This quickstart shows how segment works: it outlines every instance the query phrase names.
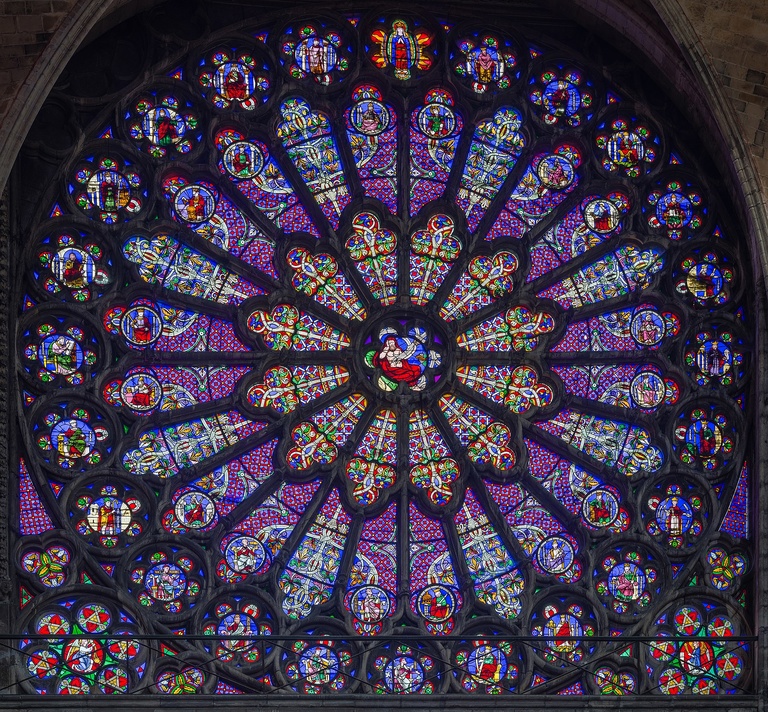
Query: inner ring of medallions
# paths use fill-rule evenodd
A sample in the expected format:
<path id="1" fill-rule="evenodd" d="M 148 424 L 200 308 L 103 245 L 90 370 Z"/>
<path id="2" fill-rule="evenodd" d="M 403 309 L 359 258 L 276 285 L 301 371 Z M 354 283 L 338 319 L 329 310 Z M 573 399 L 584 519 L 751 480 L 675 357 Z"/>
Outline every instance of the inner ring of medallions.
<path id="1" fill-rule="evenodd" d="M 358 337 L 356 352 L 356 363 L 363 380 L 368 381 L 377 395 L 393 402 L 401 402 L 405 400 L 419 400 L 425 396 L 432 396 L 443 387 L 453 370 L 453 342 L 440 321 L 417 306 L 406 309 L 387 309 L 379 316 L 366 322 Z"/>

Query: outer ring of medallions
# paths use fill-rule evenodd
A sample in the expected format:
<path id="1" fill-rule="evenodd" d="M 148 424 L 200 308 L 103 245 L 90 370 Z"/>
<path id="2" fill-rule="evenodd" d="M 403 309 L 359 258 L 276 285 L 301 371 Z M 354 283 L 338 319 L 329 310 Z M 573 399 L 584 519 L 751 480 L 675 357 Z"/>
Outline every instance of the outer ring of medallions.
<path id="1" fill-rule="evenodd" d="M 367 388 L 373 397 L 391 404 L 410 408 L 420 405 L 428 406 L 434 403 L 437 395 L 452 381 L 454 370 L 455 360 L 452 337 L 440 319 L 435 317 L 422 307 L 412 305 L 406 308 L 400 307 L 384 307 L 374 316 L 367 319 L 354 335 L 352 345 L 355 374 L 361 387 Z M 438 369 L 426 368 L 425 373 L 430 377 L 439 374 L 439 379 L 427 385 L 423 391 L 414 391 L 402 384 L 393 392 L 385 392 L 374 383 L 379 370 L 371 368 L 364 363 L 365 352 L 375 346 L 380 329 L 389 324 L 398 324 L 406 330 L 414 326 L 421 326 L 431 332 L 430 337 L 430 344 L 434 346 L 435 337 L 439 338 L 437 348 L 442 360 Z"/>

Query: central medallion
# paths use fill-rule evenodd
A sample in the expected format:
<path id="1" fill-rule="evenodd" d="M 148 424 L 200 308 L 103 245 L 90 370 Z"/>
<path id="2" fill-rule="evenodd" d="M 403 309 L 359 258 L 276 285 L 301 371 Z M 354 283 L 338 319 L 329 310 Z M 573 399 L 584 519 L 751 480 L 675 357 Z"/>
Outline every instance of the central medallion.
<path id="1" fill-rule="evenodd" d="M 444 363 L 445 341 L 425 320 L 402 319 L 392 318 L 383 320 L 375 324 L 364 344 L 364 360 L 366 373 L 377 388 L 388 393 L 398 392 L 404 394 L 412 392 L 421 393 L 440 380 Z"/>

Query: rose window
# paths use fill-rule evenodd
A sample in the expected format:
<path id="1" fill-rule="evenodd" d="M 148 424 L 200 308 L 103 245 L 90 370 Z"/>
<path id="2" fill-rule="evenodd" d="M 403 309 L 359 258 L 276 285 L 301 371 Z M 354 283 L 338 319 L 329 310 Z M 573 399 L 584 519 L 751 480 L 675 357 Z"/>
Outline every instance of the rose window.
<path id="1" fill-rule="evenodd" d="M 43 694 L 147 691 L 160 694 L 296 692 L 630 694 L 740 691 L 748 682 L 752 650 L 742 607 L 749 606 L 748 499 L 750 314 L 740 300 L 750 278 L 737 228 L 698 168 L 696 150 L 641 110 L 631 84 L 614 86 L 575 53 L 485 28 L 470 29 L 409 16 L 325 17 L 222 31 L 110 104 L 84 130 L 86 143 L 65 161 L 29 231 L 18 330 L 20 534 L 17 545 L 21 646 L 29 661 L 24 690 Z"/>

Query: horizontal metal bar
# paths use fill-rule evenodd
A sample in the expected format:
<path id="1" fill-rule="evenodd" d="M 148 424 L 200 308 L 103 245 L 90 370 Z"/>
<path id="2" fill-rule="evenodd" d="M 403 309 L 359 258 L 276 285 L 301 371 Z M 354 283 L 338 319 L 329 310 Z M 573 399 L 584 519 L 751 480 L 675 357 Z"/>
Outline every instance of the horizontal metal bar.
<path id="1" fill-rule="evenodd" d="M 574 640 L 587 642 L 642 643 L 677 642 L 729 642 L 734 643 L 757 642 L 757 636 L 639 636 L 635 635 L 621 636 L 594 636 L 560 635 L 554 636 L 492 635 L 394 636 L 350 636 L 317 634 L 299 635 L 255 635 L 214 635 L 193 634 L 173 635 L 143 634 L 136 633 L 92 634 L 28 634 L 0 635 L 0 641 L 39 640 L 72 640 L 76 639 L 169 641 L 182 640 L 208 641 L 225 640 L 237 641 L 242 640 L 285 642 L 315 641 L 396 643 L 394 644 L 425 642 L 499 641 L 504 642 L 544 642 Z"/>

